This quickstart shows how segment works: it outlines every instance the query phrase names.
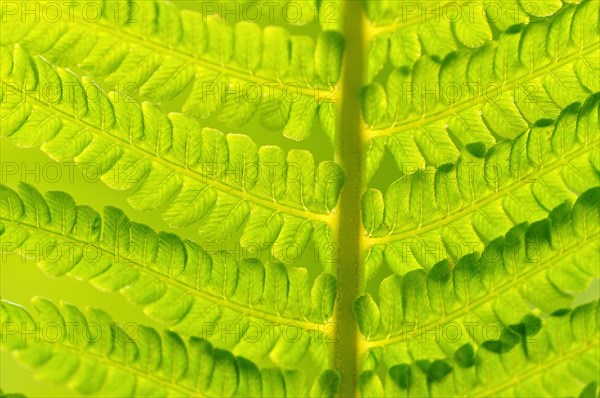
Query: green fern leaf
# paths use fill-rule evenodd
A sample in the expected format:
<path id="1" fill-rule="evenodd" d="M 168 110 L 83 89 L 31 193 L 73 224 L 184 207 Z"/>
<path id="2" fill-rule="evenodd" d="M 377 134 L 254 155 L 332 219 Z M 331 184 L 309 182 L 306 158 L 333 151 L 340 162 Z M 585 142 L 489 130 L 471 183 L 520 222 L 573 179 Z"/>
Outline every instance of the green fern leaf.
<path id="1" fill-rule="evenodd" d="M 280 345 L 288 344 L 286 336 L 269 337 L 266 332 L 270 323 L 298 329 L 298 333 L 313 337 L 305 340 L 306 346 L 323 344 L 323 324 L 331 320 L 336 292 L 336 280 L 331 274 L 323 273 L 316 279 L 311 293 L 297 281 L 298 268 L 291 276 L 283 264 L 278 262 L 262 263 L 256 259 L 237 260 L 234 254 L 224 251 L 208 251 L 199 244 L 164 232 L 157 233 L 145 225 L 130 222 L 122 211 L 111 207 L 106 208 L 103 217 L 87 206 L 77 206 L 70 196 L 62 192 L 47 192 L 45 199 L 32 185 L 20 184 L 18 194 L 5 185 L 0 185 L 2 250 L 4 254 L 24 256 L 33 260 L 47 273 L 53 276 L 67 276 L 88 281 L 101 290 L 121 292 L 130 302 L 143 306 L 147 315 L 188 336 L 204 336 L 234 349 L 244 341 L 254 339 L 241 334 L 255 332 L 252 328 L 258 325 L 265 330 L 264 340 L 272 345 L 259 355 L 271 355 L 272 361 L 294 365 L 307 353 L 302 351 L 292 360 L 278 351 Z M 230 335 L 224 342 L 225 331 L 218 330 L 220 323 L 233 317 L 239 334 Z M 287 303 L 291 300 L 307 300 L 311 303 L 302 308 Z"/>
<path id="2" fill-rule="evenodd" d="M 329 224 L 343 181 L 343 173 L 335 163 L 326 160 L 311 169 L 306 162 L 314 163 L 311 154 L 305 151 L 293 151 L 286 157 L 279 148 L 269 146 L 260 148 L 246 135 L 225 135 L 213 129 L 203 128 L 196 121 L 181 114 L 166 114 L 146 102 L 141 107 L 115 92 L 106 96 L 98 90 L 98 99 L 91 101 L 82 91 L 74 90 L 78 100 L 78 110 L 71 109 L 53 116 L 53 109 L 74 103 L 66 97 L 53 106 L 22 92 L 21 83 L 28 64 L 37 72 L 42 68 L 47 76 L 41 74 L 36 84 L 41 93 L 42 77 L 68 84 L 60 79 L 61 69 L 55 70 L 39 57 L 32 58 L 16 45 L 13 54 L 6 47 L 2 54 L 12 58 L 15 66 L 5 85 L 7 99 L 2 110 L 5 121 L 3 135 L 19 146 L 41 146 L 52 158 L 64 161 L 76 161 L 94 169 L 111 188 L 122 190 L 137 187 L 129 199 L 132 206 L 141 210 L 164 208 L 163 217 L 173 227 L 185 227 L 204 219 L 201 235 L 216 242 L 225 240 L 244 227 L 246 249 L 255 244 L 252 232 L 267 225 L 272 218 L 261 216 L 267 210 L 280 220 L 271 226 L 272 236 L 268 244 L 274 244 L 273 255 L 284 263 L 292 260 L 281 253 L 289 246 L 298 242 L 292 236 L 302 235 L 305 242 L 312 236 L 312 230 L 322 223 Z M 80 82 L 71 74 L 70 84 L 80 87 L 85 81 Z M 28 96 L 28 101 L 21 101 L 22 94 Z M 57 123 L 46 123 L 47 117 Z M 40 123 L 45 126 L 41 135 Z M 295 176 L 301 168 L 302 176 Z"/>
<path id="3" fill-rule="evenodd" d="M 268 1 L 186 2 L 163 0 L 99 1 L 90 4 L 1 1 L 0 77 L 2 157 L 0 228 L 3 273 L 15 272 L 12 259 L 22 257 L 53 277 L 69 276 L 107 292 L 119 293 L 167 330 L 161 334 L 146 326 L 120 327 L 104 312 L 35 298 L 36 318 L 12 302 L 2 301 L 2 345 L 43 378 L 87 395 L 116 396 L 360 397 L 597 396 L 600 379 L 598 265 L 600 221 L 600 84 L 598 0 L 538 0 L 408 2 L 396 1 Z M 29 160 L 38 157 L 36 148 L 55 161 L 94 174 L 113 191 L 125 191 L 108 202 L 91 184 L 85 185 L 104 213 L 76 203 L 59 180 L 49 193 L 39 180 L 31 186 Z M 84 326 L 98 325 L 101 339 L 91 342 L 66 327 L 73 321 Z M 36 395 L 36 391 L 7 383 L 3 388 Z M 145 212 L 144 225 L 133 221 L 143 215 L 127 214 L 126 207 Z M 8 281 L 5 298 L 16 294 Z M 51 19 L 52 11 L 68 18 Z M 9 365 L 9 377 L 20 372 Z"/>
<path id="4" fill-rule="evenodd" d="M 5 300 L 1 302 L 2 334 L 2 345 L 14 351 L 22 362 L 34 369 L 39 378 L 67 385 L 82 394 L 104 396 L 186 396 L 251 397 L 270 396 L 269 391 L 283 389 L 288 396 L 302 396 L 306 394 L 306 384 L 298 382 L 300 375 L 293 371 L 282 372 L 276 369 L 259 369 L 254 363 L 213 346 L 205 340 L 195 337 L 188 339 L 171 332 L 160 334 L 154 329 L 144 326 L 137 326 L 133 329 L 121 326 L 112 320 L 108 313 L 91 308 L 83 312 L 71 304 L 62 303 L 58 306 L 45 298 L 34 298 L 33 303 L 38 317 L 33 317 L 22 307 Z M 20 395 L 2 395 L 15 398 Z M 331 391 L 325 396 L 330 396 L 336 391 Z"/>
<path id="5" fill-rule="evenodd" d="M 31 53 L 42 55 L 52 63 L 65 67 L 78 67 L 95 78 L 101 78 L 123 91 L 156 102 L 163 103 L 181 95 L 188 87 L 192 87 L 183 107 L 184 114 L 201 119 L 216 112 L 222 120 L 233 126 L 243 126 L 260 110 L 263 118 L 271 119 L 280 114 L 280 121 L 274 127 L 284 127 L 283 132 L 286 137 L 300 141 L 310 135 L 320 105 L 326 100 L 335 100 L 336 92 L 329 84 L 335 84 L 339 76 L 343 38 L 333 30 L 325 32 L 315 42 L 307 37 L 290 37 L 284 29 L 276 27 L 259 28 L 257 24 L 242 21 L 232 27 L 222 22 L 220 17 L 213 15 L 208 17 L 196 12 L 181 12 L 169 2 L 155 0 L 118 3 L 100 2 L 97 8 L 98 18 L 86 18 L 86 5 L 61 5 L 56 12 L 73 16 L 72 20 L 49 21 L 48 17 L 32 23 L 20 23 L 19 15 L 5 13 L 7 31 L 0 44 L 9 45 L 17 42 Z M 310 2 L 292 3 L 293 7 L 303 3 L 307 8 L 298 12 L 306 18 L 310 15 Z M 281 13 L 290 13 L 290 5 L 281 4 L 277 7 Z M 303 99 L 298 101 L 293 98 L 296 90 Z M 43 1 L 39 7 L 47 7 L 48 2 Z M 215 5 L 207 4 L 207 10 Z M 222 3 L 224 9 L 230 5 Z"/>
<path id="6" fill-rule="evenodd" d="M 590 94 L 598 91 L 598 84 L 590 79 L 598 70 L 596 53 L 598 49 L 598 18 L 588 11 L 598 4 L 587 0 L 580 5 L 564 7 L 552 18 L 553 22 L 544 21 L 534 22 L 524 27 L 505 32 L 499 39 L 474 50 L 453 52 L 442 60 L 431 56 L 420 57 L 408 74 L 400 65 L 388 79 L 388 110 L 386 119 L 374 125 L 369 122 L 369 113 L 364 114 L 373 136 L 389 136 L 388 145 L 403 173 L 409 167 L 414 169 L 453 161 L 457 156 L 456 139 L 463 145 L 476 142 L 484 142 L 491 146 L 500 138 L 514 138 L 540 119 L 558 117 L 561 109 L 575 102 L 583 102 Z M 363 108 L 386 102 L 386 96 L 382 93 L 375 98 L 363 97 Z M 394 135 L 409 142 L 398 147 L 396 140 L 389 142 Z M 372 83 L 373 90 L 380 93 L 382 88 L 379 83 Z M 401 99 L 393 98 L 393 92 L 403 92 Z M 548 41 L 548 48 L 540 47 L 540 41 Z M 563 42 L 553 42 L 553 37 L 562 38 Z M 434 74 L 439 80 L 431 81 Z M 417 146 L 411 143 L 410 135 Z"/>

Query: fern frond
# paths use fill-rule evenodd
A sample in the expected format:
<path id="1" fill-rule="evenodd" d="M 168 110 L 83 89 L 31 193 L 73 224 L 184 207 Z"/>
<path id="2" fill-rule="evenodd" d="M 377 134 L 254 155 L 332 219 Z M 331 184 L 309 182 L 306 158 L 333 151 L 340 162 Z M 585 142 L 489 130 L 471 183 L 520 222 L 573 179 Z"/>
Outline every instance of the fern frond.
<path id="1" fill-rule="evenodd" d="M 489 243 L 481 253 L 476 252 L 465 255 L 454 265 L 446 261 L 439 262 L 427 273 L 421 270 L 412 271 L 401 277 L 396 275 L 387 278 L 380 284 L 378 305 L 368 294 L 355 301 L 355 313 L 366 341 L 365 345 L 375 350 L 390 367 L 409 360 L 443 359 L 457 351 L 465 344 L 472 342 L 485 346 L 486 334 L 481 331 L 487 325 L 518 325 L 533 316 L 531 305 L 546 315 L 572 305 L 572 293 L 584 291 L 593 279 L 600 277 L 600 270 L 594 262 L 588 260 L 598 254 L 600 225 L 600 187 L 583 192 L 572 207 L 567 202 L 555 208 L 547 218 L 530 224 L 524 223 L 513 228 L 505 235 Z M 439 331 L 450 329 L 455 337 L 441 336 Z"/>
<path id="2" fill-rule="evenodd" d="M 377 170 L 386 147 L 395 159 L 401 174 L 410 174 L 427 166 L 438 167 L 445 163 L 455 161 L 461 148 L 471 143 L 482 142 L 488 147 L 503 139 L 513 139 L 541 119 L 555 119 L 563 108 L 574 102 L 583 102 L 587 96 L 600 90 L 596 77 L 600 69 L 597 54 L 600 43 L 596 0 L 587 0 L 578 5 L 565 6 L 550 22 L 544 19 L 519 28 L 514 28 L 502 34 L 498 40 L 489 43 L 476 50 L 460 50 L 450 53 L 441 61 L 429 55 L 418 58 L 412 70 L 397 68 L 388 76 L 385 89 L 377 82 L 364 87 L 362 95 L 363 114 L 371 135 L 378 143 L 367 148 L 366 159 L 368 170 Z M 366 176 L 367 182 L 375 172 L 371 171 Z"/>
<path id="3" fill-rule="evenodd" d="M 270 397 L 272 392 L 284 391 L 283 397 L 307 396 L 307 385 L 300 372 L 292 370 L 283 371 L 276 368 L 260 369 L 253 363 L 224 350 L 213 348 L 208 341 L 195 337 L 186 339 L 172 332 L 165 332 L 161 335 L 154 329 L 141 325 L 126 324 L 122 327 L 103 311 L 91 308 L 83 312 L 71 304 L 63 303 L 59 306 L 47 299 L 37 297 L 32 301 L 38 315 L 34 318 L 21 306 L 2 299 L 0 317 L 2 324 L 2 346 L 15 353 L 21 361 L 33 369 L 40 378 L 59 384 L 67 384 L 72 389 L 86 395 L 124 397 L 179 397 L 183 396 L 196 397 Z"/>
<path id="4" fill-rule="evenodd" d="M 388 61 L 396 68 L 408 67 L 412 68 L 417 60 L 425 53 L 442 58 L 451 52 L 458 50 L 459 45 L 476 48 L 493 39 L 491 24 L 482 8 L 484 4 L 478 3 L 469 5 L 464 2 L 443 1 L 427 7 L 426 3 L 417 3 L 409 4 L 393 2 L 374 2 L 368 3 L 367 12 L 372 24 L 368 33 L 370 37 L 369 46 L 369 71 L 367 81 L 372 82 Z M 470 12 L 470 18 L 465 18 L 464 11 Z M 500 26 L 500 30 L 505 31 L 509 26 Z M 456 31 L 456 40 L 452 35 Z M 448 14 L 444 16 L 442 9 Z M 451 7 L 452 15 L 448 12 Z M 386 24 L 385 20 L 391 21 Z"/>
<path id="5" fill-rule="evenodd" d="M 280 263 L 274 262 L 263 264 L 257 259 L 245 259 L 225 251 L 207 252 L 203 246 L 165 232 L 157 233 L 145 225 L 130 222 L 123 212 L 115 208 L 106 207 L 103 218 L 88 206 L 77 206 L 71 196 L 62 192 L 48 192 L 45 197 L 30 185 L 21 182 L 18 194 L 5 185 L 0 185 L 2 252 L 8 255 L 19 255 L 37 262 L 43 271 L 55 277 L 68 276 L 89 282 L 101 290 L 119 292 L 133 303 L 143 306 L 148 316 L 187 336 L 205 336 L 216 344 L 231 347 L 247 356 L 258 359 L 268 355 L 276 363 L 288 366 L 296 364 L 306 354 L 328 349 L 323 333 L 333 311 L 336 288 L 335 277 L 326 273 L 319 275 L 310 289 L 307 270 L 303 268 L 288 269 Z M 300 340 L 292 343 L 282 333 L 283 328 L 298 330 Z M 261 325 L 262 339 L 254 345 L 246 343 L 254 339 L 255 325 Z M 226 326 L 237 332 L 228 334 L 220 328 Z M 279 325 L 267 335 L 270 325 Z M 290 346 L 296 349 L 292 355 Z"/>
<path id="6" fill-rule="evenodd" d="M 118 292 L 167 329 L 162 335 L 140 325 L 141 340 L 96 309 L 83 314 L 73 306 L 36 298 L 37 320 L 16 304 L 1 302 L 2 344 L 46 377 L 92 395 L 287 397 L 596 396 L 600 382 L 600 303 L 593 289 L 600 279 L 600 128 L 599 0 L 527 0 L 442 2 L 303 0 L 299 2 L 236 1 L 184 3 L 166 0 L 101 0 L 92 2 L 98 19 L 89 18 L 89 3 L 43 1 L 18 4 L 0 1 L 1 134 L 11 148 L 39 147 L 54 160 L 79 164 L 113 189 L 125 191 L 133 209 L 157 212 L 170 227 L 195 229 L 194 236 L 174 235 L 131 221 L 121 209 L 106 207 L 102 216 L 62 191 L 42 193 L 22 181 L 16 191 L 0 184 L 0 233 L 2 255 L 29 259 L 53 277 L 70 276 L 105 291 Z M 305 140 L 316 127 L 333 143 L 335 161 L 314 162 L 318 152 L 271 146 L 268 137 L 249 137 L 265 127 L 295 141 Z M 245 6 L 301 10 L 299 20 L 240 21 Z M 79 339 L 67 326 L 74 319 L 84 326 L 99 325 L 105 339 L 97 343 Z M 216 128 L 224 124 L 248 127 L 244 134 L 224 134 Z M 59 339 L 32 337 L 50 327 L 63 333 Z M 50 8 L 62 15 L 56 20 L 42 10 Z M 240 253 L 218 250 L 233 244 Z"/>
<path id="7" fill-rule="evenodd" d="M 270 249 L 276 258 L 287 263 L 298 260 L 285 254 L 290 246 L 300 252 L 304 251 L 314 231 L 328 229 L 343 180 L 341 168 L 333 161 L 324 161 L 315 166 L 312 154 L 303 150 L 293 150 L 286 155 L 280 148 L 273 146 L 258 147 L 248 136 L 235 134 L 225 135 L 215 129 L 203 128 L 196 121 L 181 114 L 166 114 L 150 103 L 136 104 L 121 94 L 113 92 L 107 95 L 87 78 L 80 80 L 66 69 L 56 69 L 39 57 L 31 57 L 17 45 L 13 52 L 3 47 L 2 58 L 5 63 L 3 93 L 5 100 L 2 105 L 3 135 L 20 147 L 40 146 L 50 157 L 63 161 L 75 161 L 94 169 L 108 186 L 121 190 L 137 187 L 128 200 L 138 210 L 152 210 L 163 208 L 163 218 L 173 227 L 186 227 L 202 219 L 201 236 L 213 241 L 224 241 L 245 225 L 241 242 L 247 250 Z M 43 100 L 49 81 L 59 88 L 56 101 Z M 264 228 L 268 233 L 256 233 Z"/>
<path id="8" fill-rule="evenodd" d="M 591 391 L 593 396 L 599 382 L 600 358 L 598 313 L 599 309 L 598 300 L 569 310 L 561 310 L 544 319 L 533 317 L 520 323 L 502 327 L 502 338 L 495 340 L 488 340 L 481 344 L 466 343 L 457 354 L 446 360 L 426 360 L 401 363 L 387 369 L 383 383 L 373 370 L 362 371 L 361 379 L 361 391 L 370 392 L 362 396 L 415 397 L 463 396 L 476 397 L 502 397 L 583 396 Z"/>
<path id="9" fill-rule="evenodd" d="M 369 74 L 368 81 L 372 81 L 383 68 L 388 61 L 396 68 L 408 67 L 412 68 L 417 60 L 425 53 L 442 59 L 447 55 L 460 47 L 477 48 L 493 40 L 493 30 L 503 32 L 517 25 L 522 25 L 541 17 L 546 21 L 553 18 L 547 18 L 560 12 L 564 8 L 570 8 L 559 0 L 534 1 L 525 3 L 517 0 L 507 0 L 500 4 L 492 2 L 442 1 L 431 4 L 376 1 L 367 3 L 366 10 L 371 23 L 368 33 L 370 37 L 369 48 Z"/>
<path id="10" fill-rule="evenodd" d="M 600 93 L 589 97 L 583 105 L 573 104 L 562 111 L 555 122 L 544 118 L 512 141 L 503 141 L 486 150 L 483 144 L 469 144 L 464 148 L 455 164 L 447 164 L 437 169 L 430 168 L 405 176 L 393 183 L 385 194 L 385 198 L 369 208 L 363 206 L 363 217 L 365 232 L 372 237 L 367 239 L 373 247 L 369 250 L 385 253 L 384 257 L 394 272 L 401 274 L 416 268 L 430 269 L 437 262 L 447 258 L 456 261 L 465 253 L 479 248 L 503 234 L 514 225 L 533 219 L 544 218 L 550 210 L 566 200 L 573 200 L 582 192 L 600 184 L 600 165 L 598 157 L 598 111 L 600 103 Z M 370 190 L 374 194 L 383 198 L 378 190 Z"/>
<path id="11" fill-rule="evenodd" d="M 311 134 L 314 120 L 333 102 L 337 102 L 338 91 L 335 84 L 339 78 L 343 40 L 337 31 L 323 31 L 316 41 L 307 36 L 292 36 L 282 27 L 271 26 L 261 29 L 256 23 L 240 22 L 231 26 L 215 16 L 206 16 L 198 12 L 178 10 L 172 3 L 160 0 L 128 1 L 102 1 L 98 3 L 99 18 L 92 21 L 84 17 L 87 4 L 58 4 L 63 15 L 72 15 L 72 21 L 65 18 L 54 21 L 22 22 L 19 15 L 7 15 L 2 44 L 11 45 L 17 42 L 32 54 L 41 54 L 53 64 L 65 67 L 78 67 L 94 78 L 102 78 L 125 93 L 134 93 L 155 103 L 164 103 L 178 96 L 191 87 L 182 110 L 184 114 L 202 119 L 217 113 L 221 120 L 233 126 L 242 126 L 258 113 L 265 127 L 282 130 L 285 137 L 295 140 L 305 139 Z"/>

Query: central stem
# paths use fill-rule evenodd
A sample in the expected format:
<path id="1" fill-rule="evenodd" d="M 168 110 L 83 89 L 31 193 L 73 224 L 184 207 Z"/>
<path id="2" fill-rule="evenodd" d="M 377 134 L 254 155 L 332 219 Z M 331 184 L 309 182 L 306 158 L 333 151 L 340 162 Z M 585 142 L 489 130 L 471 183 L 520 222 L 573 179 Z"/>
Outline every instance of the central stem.
<path id="1" fill-rule="evenodd" d="M 362 355 L 360 335 L 352 310 L 353 301 L 361 293 L 363 274 L 361 263 L 363 248 L 363 231 L 361 217 L 361 198 L 363 191 L 363 149 L 365 132 L 360 110 L 360 93 L 363 83 L 366 43 L 364 37 L 365 20 L 362 9 L 362 2 L 357 0 L 348 0 L 343 3 L 345 8 L 343 26 L 345 41 L 345 56 L 341 82 L 342 94 L 336 136 L 336 159 L 345 170 L 346 179 L 339 199 L 336 230 L 337 240 L 340 246 L 340 256 L 337 270 L 338 290 L 339 294 L 335 315 L 336 326 L 339 332 L 334 355 L 334 366 L 342 375 L 339 397 L 354 397 L 358 395 L 359 362 Z"/>

